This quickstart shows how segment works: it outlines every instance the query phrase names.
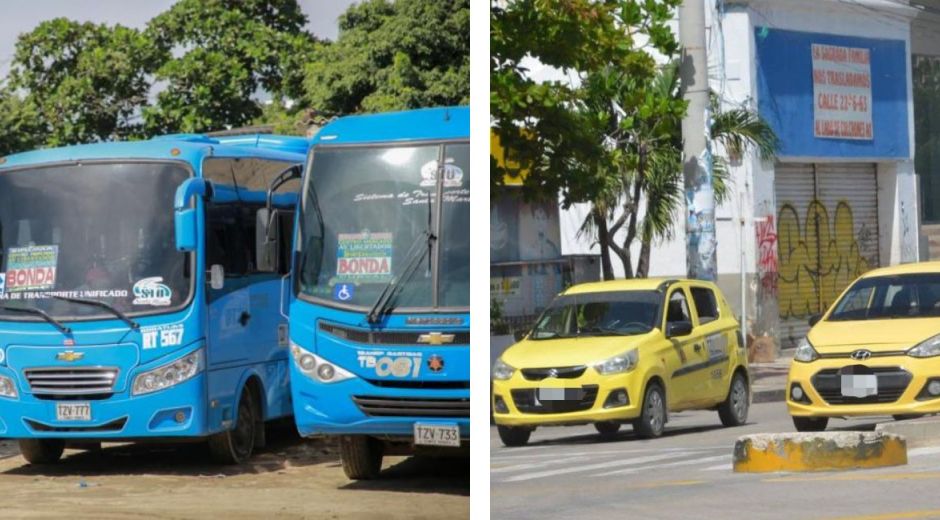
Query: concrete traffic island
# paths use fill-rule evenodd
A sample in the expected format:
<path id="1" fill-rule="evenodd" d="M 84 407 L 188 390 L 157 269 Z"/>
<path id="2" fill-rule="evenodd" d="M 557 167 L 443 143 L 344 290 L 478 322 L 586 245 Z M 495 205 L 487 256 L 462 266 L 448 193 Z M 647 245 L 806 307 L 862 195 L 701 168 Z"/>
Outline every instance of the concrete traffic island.
<path id="1" fill-rule="evenodd" d="M 899 435 L 881 432 L 868 432 L 849 431 L 841 432 L 756 434 L 740 437 L 735 444 L 733 456 L 733 468 L 735 472 L 804 472 L 870 468 L 901 465 L 907 464 L 907 449 L 905 439 Z"/>
<path id="2" fill-rule="evenodd" d="M 932 416 L 917 419 L 913 419 L 880 423 L 876 425 L 875 432 L 900 435 L 904 437 L 909 447 L 937 445 L 940 441 L 940 417 Z"/>

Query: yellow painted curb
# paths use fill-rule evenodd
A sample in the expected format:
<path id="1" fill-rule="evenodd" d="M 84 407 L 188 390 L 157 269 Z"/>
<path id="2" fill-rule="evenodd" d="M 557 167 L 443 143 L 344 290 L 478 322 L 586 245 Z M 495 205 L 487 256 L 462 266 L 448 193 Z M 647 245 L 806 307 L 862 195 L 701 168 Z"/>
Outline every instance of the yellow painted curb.
<path id="1" fill-rule="evenodd" d="M 898 435 L 879 432 L 822 432 L 816 433 L 760 434 L 743 436 L 736 441 L 733 456 L 733 468 L 735 472 L 804 472 L 897 466 L 907 464 L 907 449 L 905 439 Z"/>

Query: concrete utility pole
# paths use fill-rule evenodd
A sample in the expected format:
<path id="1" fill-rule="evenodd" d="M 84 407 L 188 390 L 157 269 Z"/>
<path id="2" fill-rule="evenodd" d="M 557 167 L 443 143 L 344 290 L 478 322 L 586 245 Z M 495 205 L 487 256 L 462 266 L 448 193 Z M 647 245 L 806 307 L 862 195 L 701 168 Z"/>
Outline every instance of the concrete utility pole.
<path id="1" fill-rule="evenodd" d="M 704 0 L 685 0 L 678 9 L 680 42 L 682 49 L 681 74 L 684 98 L 689 102 L 687 114 L 682 123 L 684 172 L 686 196 L 686 211 L 687 273 L 690 278 L 715 281 L 717 272 L 714 192 L 712 185 L 712 160 L 708 130 L 708 116 L 709 96 L 705 34 L 705 21 Z"/>

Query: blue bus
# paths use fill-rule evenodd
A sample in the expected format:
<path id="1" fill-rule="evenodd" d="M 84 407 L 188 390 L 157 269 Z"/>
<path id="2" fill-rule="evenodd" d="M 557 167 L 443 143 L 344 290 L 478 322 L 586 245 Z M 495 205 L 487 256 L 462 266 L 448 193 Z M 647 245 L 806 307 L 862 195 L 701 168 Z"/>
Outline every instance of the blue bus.
<path id="1" fill-rule="evenodd" d="M 353 479 L 377 477 L 384 454 L 430 450 L 461 454 L 469 445 L 469 234 L 469 107 L 456 107 L 345 117 L 324 126 L 313 139 L 303 179 L 293 255 L 293 296 L 290 308 L 291 387 L 295 421 L 301 435 L 323 434 L 340 436 L 341 458 L 346 475 Z"/>
<path id="2" fill-rule="evenodd" d="M 290 241 L 299 180 L 290 192 L 287 180 L 299 178 L 310 140 L 261 135 L 214 138 L 198 135 L 174 135 L 136 142 L 101 143 L 35 151 L 0 158 L 0 437 L 18 439 L 22 456 L 35 465 L 58 461 L 65 446 L 113 441 L 162 440 L 206 440 L 214 460 L 239 464 L 265 443 L 265 421 L 290 416 L 287 317 Z M 277 257 L 258 258 L 272 251 L 256 252 L 258 219 L 268 225 L 273 207 L 281 219 L 271 224 Z"/>

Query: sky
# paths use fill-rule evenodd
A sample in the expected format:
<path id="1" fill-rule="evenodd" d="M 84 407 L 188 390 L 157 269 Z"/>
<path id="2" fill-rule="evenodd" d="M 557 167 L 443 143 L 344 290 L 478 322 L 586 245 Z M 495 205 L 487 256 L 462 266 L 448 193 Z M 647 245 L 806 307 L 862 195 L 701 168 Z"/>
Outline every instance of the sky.
<path id="1" fill-rule="evenodd" d="M 1 0 L 5 11 L 0 18 L 0 77 L 6 75 L 18 35 L 31 30 L 42 21 L 58 17 L 64 17 L 83 22 L 87 21 L 111 24 L 119 23 L 126 26 L 142 28 L 149 19 L 167 9 L 175 0 Z M 319 37 L 335 40 L 337 36 L 337 20 L 350 4 L 357 3 L 357 0 L 298 0 L 308 19 L 307 29 Z"/>

